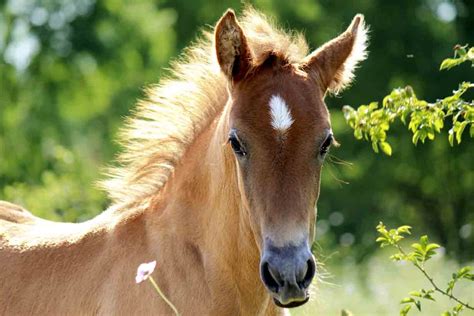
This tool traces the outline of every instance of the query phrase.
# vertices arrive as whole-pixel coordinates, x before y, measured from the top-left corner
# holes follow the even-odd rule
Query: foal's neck
[[[201,252],[203,257],[212,261],[206,268],[206,273],[212,275],[212,279],[219,284],[219,292],[223,289],[230,291],[229,296],[238,301],[240,312],[244,308],[249,308],[248,313],[256,313],[268,299],[259,278],[259,251],[251,227],[247,210],[242,204],[242,200],[238,185],[235,156],[227,143],[229,128],[229,115],[230,107],[228,103],[220,115],[197,138],[186,154],[174,177],[170,196],[178,197],[180,208],[184,206],[188,209],[178,211],[194,232],[189,235],[194,237],[191,241]],[[213,284],[208,284],[211,289]]]
[[[258,256],[258,250],[251,230],[247,213],[242,204],[242,200],[238,185],[236,170],[236,161],[228,142],[230,107],[228,103],[223,110],[209,126],[196,139],[194,143],[189,149],[175,177],[176,183],[174,192],[184,199],[191,206],[192,210],[202,221],[204,235],[208,235],[209,239],[203,241],[201,246],[213,248],[217,243],[226,249],[219,248],[218,252],[223,253],[228,249],[234,256],[238,246],[247,252]]]
[[[248,210],[243,203],[243,199],[239,187],[236,169],[237,162],[230,146],[228,143],[230,106],[228,103],[224,108],[222,113],[212,124],[209,131],[209,138],[205,141],[209,144],[203,147],[205,152],[200,167],[203,174],[208,175],[203,180],[207,182],[208,188],[206,203],[208,207],[202,211],[207,212],[210,221],[216,223],[215,227],[219,229],[219,235],[226,244],[238,247],[229,250],[235,254],[238,251],[246,251],[237,255],[241,259],[248,252],[258,257],[258,249],[252,231],[248,214]]]

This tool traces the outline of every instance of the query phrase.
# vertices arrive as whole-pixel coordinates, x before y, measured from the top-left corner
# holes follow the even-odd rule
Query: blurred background
[[[362,315],[397,314],[399,300],[409,291],[426,285],[416,272],[389,262],[387,253],[377,250],[375,225],[382,219],[389,226],[405,224],[413,226],[415,235],[427,234],[435,241],[445,246],[432,268],[442,274],[443,268],[465,264],[474,259],[474,142],[467,135],[459,146],[449,147],[446,130],[432,142],[413,146],[407,127],[398,123],[388,134],[395,153],[390,157],[373,153],[370,143],[356,141],[351,130],[344,122],[341,109],[344,104],[355,106],[381,100],[391,89],[411,84],[420,98],[432,101],[450,94],[462,80],[474,80],[472,69],[468,63],[449,71],[438,72],[440,62],[453,54],[454,44],[474,44],[474,1],[462,0],[335,1],[331,0],[262,0],[249,2],[275,19],[285,28],[302,31],[313,49],[343,31],[356,13],[363,13],[371,29],[369,57],[356,72],[356,82],[343,95],[326,99],[331,112],[335,136],[342,146],[333,150],[324,169],[318,212],[316,254],[324,265],[315,301],[298,311],[304,314],[332,315],[344,307]],[[115,0],[2,0],[0,4],[0,198],[23,205],[38,216],[59,221],[84,221],[105,209],[110,201],[94,184],[103,177],[101,173],[121,148],[114,142],[118,130],[147,85],[158,82],[173,58],[196,38],[202,28],[209,28],[229,6],[240,12],[243,6],[239,1],[195,0],[191,1]],[[463,293],[474,300],[472,292]],[[426,315],[438,310],[427,310]]]

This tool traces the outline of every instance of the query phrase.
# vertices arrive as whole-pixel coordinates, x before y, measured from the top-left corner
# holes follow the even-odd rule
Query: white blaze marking
[[[272,120],[271,124],[274,129],[282,133],[286,132],[290,127],[294,121],[289,110],[288,106],[283,98],[278,95],[273,95],[271,98],[269,103]]]

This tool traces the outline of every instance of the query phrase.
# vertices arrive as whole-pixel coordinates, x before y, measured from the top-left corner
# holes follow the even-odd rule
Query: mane
[[[178,59],[172,63],[170,73],[157,84],[146,89],[146,98],[138,103],[132,115],[127,119],[126,126],[120,133],[119,140],[124,149],[117,159],[120,165],[108,170],[109,179],[101,182],[101,186],[106,190],[113,203],[133,203],[158,193],[165,184],[188,147],[201,132],[222,110],[228,98],[226,78],[220,71],[215,54],[213,39],[213,30],[203,32],[201,39],[186,49]],[[252,8],[246,8],[239,20],[246,36],[256,64],[262,64],[270,54],[276,54],[291,63],[299,63],[308,53],[308,47],[302,35],[298,33],[288,33],[278,28],[265,16]]]

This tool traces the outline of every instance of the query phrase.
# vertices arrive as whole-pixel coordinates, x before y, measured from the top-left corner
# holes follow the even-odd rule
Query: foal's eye
[[[244,147],[239,140],[235,131],[236,130],[232,130],[229,135],[229,142],[235,154],[241,157],[248,155]]]
[[[331,145],[333,141],[333,135],[331,134],[329,134],[323,143],[320,148],[320,155],[323,156],[328,152]]]

